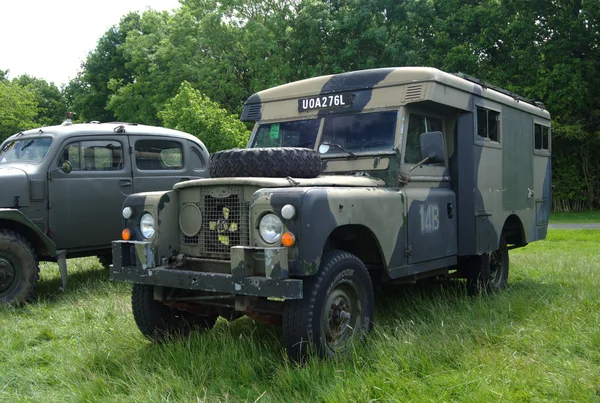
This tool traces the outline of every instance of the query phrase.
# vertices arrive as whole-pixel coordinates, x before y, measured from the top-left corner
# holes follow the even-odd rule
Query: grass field
[[[231,323],[220,320],[213,331],[163,345],[152,345],[140,335],[130,313],[130,285],[109,282],[95,259],[70,260],[70,289],[64,294],[57,291],[60,282],[57,267],[48,264],[42,272],[39,303],[19,309],[0,309],[0,401],[62,401],[151,402],[256,401],[264,402],[433,401],[482,402],[563,401],[592,402],[600,399],[600,231],[588,230],[550,231],[548,239],[511,252],[510,286],[506,292],[486,297],[467,298],[459,281],[440,281],[425,285],[401,286],[377,295],[376,327],[367,344],[357,346],[351,355],[340,362],[312,362],[300,368],[286,360],[279,330],[245,318]]]
[[[567,223],[580,223],[585,224],[600,223],[600,211],[584,211],[586,212],[566,213],[551,213],[550,218],[550,224]]]

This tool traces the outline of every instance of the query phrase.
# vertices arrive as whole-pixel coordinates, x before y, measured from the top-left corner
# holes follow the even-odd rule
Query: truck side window
[[[415,164],[421,161],[423,158],[421,154],[420,135],[423,133],[437,131],[443,132],[443,127],[441,119],[410,113],[406,143],[405,156],[405,162]]]
[[[171,140],[138,140],[135,144],[135,159],[137,168],[141,170],[174,170],[183,168],[183,149],[181,143]]]
[[[66,159],[71,163],[73,171],[114,171],[123,169],[123,156],[122,145],[116,141],[106,141],[86,141],[75,143],[71,143],[64,148],[59,159],[59,167]]]
[[[58,166],[61,166],[64,161],[68,161],[71,163],[73,171],[78,171],[81,169],[80,164],[80,143],[71,143],[64,148],[58,162]]]
[[[549,151],[549,144],[550,128],[546,126],[543,126],[539,124],[535,124],[534,136],[535,136],[534,142],[534,146],[536,150]]]
[[[86,141],[81,142],[82,170],[89,171],[113,171],[123,169],[123,153],[121,143],[114,141]]]
[[[492,141],[499,142],[500,140],[500,124],[499,126],[500,118],[500,113],[496,111],[491,110],[480,107],[477,107],[477,132],[478,136],[483,138],[487,138]]]

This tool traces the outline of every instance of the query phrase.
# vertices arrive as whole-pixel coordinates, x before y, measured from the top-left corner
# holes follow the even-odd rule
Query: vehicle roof
[[[14,140],[23,137],[36,136],[50,136],[59,139],[67,138],[77,135],[106,135],[110,134],[125,135],[164,136],[190,140],[199,145],[203,143],[196,137],[190,134],[176,130],[161,127],[135,124],[120,122],[112,122],[108,123],[80,123],[65,125],[58,125],[38,128],[25,131],[10,136],[7,140]],[[121,128],[125,130],[120,132],[118,128]]]
[[[542,103],[536,103],[518,95],[494,86],[464,74],[450,74],[435,68],[427,67],[388,67],[355,71],[338,74],[315,77],[285,84],[258,92],[249,97],[245,104],[263,103],[338,92],[381,88],[423,82],[437,82],[469,93],[487,98],[538,114],[550,117]]]

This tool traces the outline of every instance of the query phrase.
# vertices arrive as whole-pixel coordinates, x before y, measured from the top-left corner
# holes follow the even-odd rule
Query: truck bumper
[[[149,242],[129,241],[114,241],[112,245],[113,251],[113,264],[110,269],[110,280],[165,287],[226,293],[240,295],[289,299],[302,299],[302,279],[289,279],[287,249],[282,247],[272,248],[257,248],[236,246],[230,249],[231,257],[230,265],[232,274],[186,270],[165,265],[155,266],[154,253]],[[252,274],[257,252],[264,253],[266,275],[257,276]]]

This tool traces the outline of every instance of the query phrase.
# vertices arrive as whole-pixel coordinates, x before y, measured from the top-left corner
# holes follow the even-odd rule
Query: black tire
[[[39,277],[39,268],[35,253],[29,242],[18,233],[8,230],[0,230],[0,304],[18,305],[35,300],[36,296],[36,288]]]
[[[212,328],[216,322],[217,316],[202,316],[178,310],[170,307],[154,299],[154,286],[139,284],[134,284],[132,291],[132,310],[135,321],[142,334],[149,339],[155,341],[163,341],[175,337],[182,337],[187,335],[190,331],[199,330],[208,330]]]
[[[284,177],[309,178],[317,177],[321,173],[322,169],[320,154],[316,151],[311,149],[290,147],[282,147],[278,148],[268,148],[234,149],[217,152],[210,155],[210,173],[212,177]]]
[[[470,295],[476,295],[482,293],[488,293],[500,291],[506,288],[509,272],[509,254],[504,234],[502,234],[500,240],[498,250],[480,255],[470,257],[467,262],[468,268],[467,287]]]
[[[363,340],[366,334],[372,330],[374,313],[374,296],[370,276],[365,266],[359,258],[345,251],[333,251],[322,260],[319,272],[304,281],[304,298],[300,300],[288,300],[284,302],[283,323],[283,337],[288,356],[295,361],[303,361],[312,354],[321,357],[335,357],[348,351],[353,342]],[[336,341],[333,337],[339,337]]]

